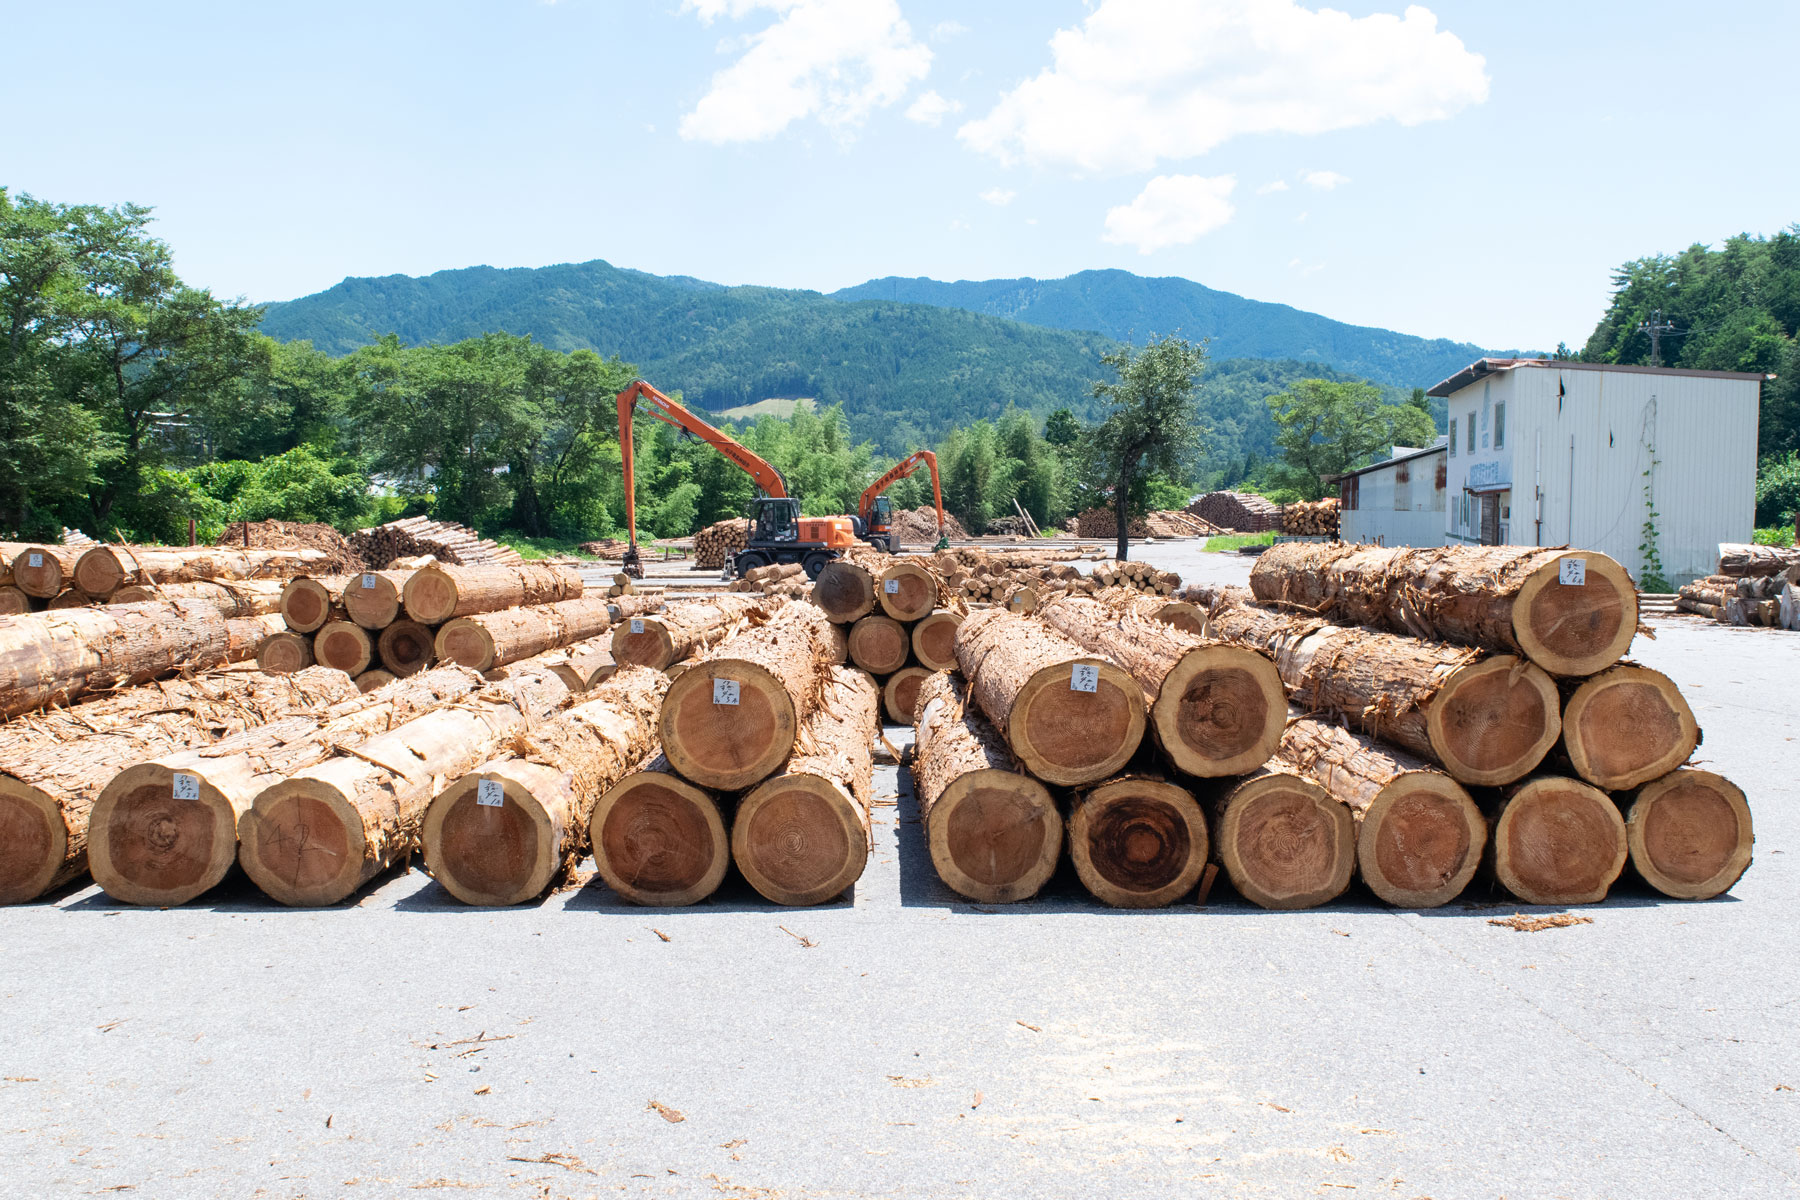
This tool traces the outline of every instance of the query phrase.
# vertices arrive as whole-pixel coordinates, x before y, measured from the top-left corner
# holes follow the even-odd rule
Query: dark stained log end
[[[1143,908],[1167,906],[1195,888],[1209,858],[1210,845],[1204,818],[1192,794],[1174,784],[1154,779],[1127,777],[1106,782],[1079,797],[1073,805],[1067,829],[1070,855],[1083,884],[1095,897],[1114,907]]]
[[[8,775],[0,774],[0,906],[30,902],[51,887],[63,866],[67,853],[67,831],[56,801],[46,793]]]
[[[410,676],[430,666],[435,657],[434,638],[431,629],[412,620],[402,619],[393,622],[381,631],[377,645],[378,654],[383,666],[398,677]]]

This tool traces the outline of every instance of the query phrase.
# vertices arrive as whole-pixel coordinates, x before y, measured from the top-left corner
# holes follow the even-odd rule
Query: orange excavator
[[[728,435],[693,414],[640,378],[619,394],[616,401],[630,544],[622,569],[629,575],[643,576],[636,540],[632,417],[640,402],[650,416],[710,445],[751,476],[763,494],[752,502],[752,523],[746,548],[735,556],[734,571],[740,576],[747,570],[776,563],[801,563],[808,578],[815,578],[826,564],[859,542],[859,519],[841,516],[814,518],[800,516],[798,501],[788,495],[784,478],[771,464]]]
[[[910,476],[922,465],[929,468],[937,517],[938,539],[934,549],[946,549],[948,545],[937,460],[932,451],[920,450],[904,458],[862,493],[859,503],[857,534],[878,549],[894,554],[898,549],[898,540],[891,527],[892,505],[888,497],[882,493],[890,484]]]

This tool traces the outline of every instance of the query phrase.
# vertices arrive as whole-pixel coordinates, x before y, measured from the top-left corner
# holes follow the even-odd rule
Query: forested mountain
[[[1193,339],[1208,338],[1214,358],[1262,358],[1320,362],[1376,382],[1406,388],[1433,385],[1490,352],[1471,344],[1406,335],[1379,328],[1350,325],[1285,305],[1252,300],[1177,277],[1142,277],[1123,270],[1087,270],[1055,281],[1030,278],[947,282],[921,278],[883,277],[831,294],[841,300],[885,300],[963,309],[1055,329],[1096,331],[1116,340],[1141,342],[1150,335],[1176,332]]]

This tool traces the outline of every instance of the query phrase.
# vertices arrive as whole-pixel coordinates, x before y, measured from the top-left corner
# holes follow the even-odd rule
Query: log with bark
[[[114,591],[107,602],[114,605],[165,599],[189,599],[210,601],[226,618],[241,618],[279,613],[284,584],[278,580],[209,581],[157,584],[127,584]]]
[[[690,667],[673,680],[660,717],[659,738],[663,752],[682,776],[706,788],[737,791],[751,786],[777,770],[792,751],[798,729],[818,705],[822,683],[830,677],[833,649],[831,626],[820,609],[791,603],[761,621],[752,613],[749,627],[687,662]]]
[[[608,598],[609,603],[608,608],[610,619],[615,626],[633,617],[652,615],[661,611],[665,606],[665,599],[660,592],[655,594],[629,595]]]
[[[456,618],[516,608],[551,604],[582,598],[583,586],[580,576],[571,569],[536,563],[522,563],[514,565],[473,566],[467,567],[432,565],[413,572],[403,586],[403,604],[409,620],[432,626]]]
[[[952,670],[956,667],[955,648],[956,632],[964,619],[961,613],[940,609],[928,615],[912,627],[911,643],[914,656],[921,665],[934,672]]]
[[[180,670],[206,670],[232,660],[234,623],[208,601],[182,600],[76,609],[13,616],[0,623],[0,716],[10,716],[49,704],[64,703],[88,693],[139,683]],[[269,618],[249,618],[259,623]]]
[[[354,681],[359,691],[366,694],[393,682],[398,678],[391,672],[381,668],[371,668],[356,676]]]
[[[870,815],[872,800],[872,744],[878,732],[879,692],[872,678],[852,667],[835,667],[818,706],[803,724],[793,752],[780,770],[744,795],[738,802],[731,830],[733,860],[754,888],[773,903],[790,906],[814,905],[838,897],[861,876],[870,851]]]
[[[654,745],[656,719],[669,683],[659,672],[627,665],[576,704],[530,732],[502,754],[478,766],[431,800],[422,823],[421,845],[428,872],[458,899],[473,906],[510,905],[529,901],[569,875],[586,852],[591,814],[600,795],[619,781]]]
[[[1776,576],[1800,565],[1800,548],[1788,548],[1736,543],[1720,543],[1717,574],[1736,577]]]
[[[970,699],[968,687],[960,677],[949,672],[932,675],[921,687],[917,705],[911,770],[930,856],[940,879],[956,893],[980,903],[1002,903],[1027,899],[1037,894],[1053,874],[1062,850],[1063,821],[1051,796],[1042,783],[1022,770],[1000,734]]]
[[[1355,826],[1351,810],[1314,781],[1284,768],[1262,770],[1204,800],[1211,821],[1212,853],[1238,892],[1252,903],[1267,909],[1290,910],[1317,907],[1338,898],[1349,886],[1356,858]]]
[[[356,676],[367,670],[375,655],[375,638],[361,626],[345,620],[334,620],[319,630],[313,637],[313,655],[316,663]]]
[[[707,600],[666,605],[660,615],[631,617],[613,634],[612,653],[619,664],[641,665],[661,672],[674,662],[684,660],[731,636],[746,625],[752,612],[765,612],[779,603],[754,594],[726,594]]]
[[[439,661],[450,661],[485,671],[608,633],[611,621],[606,598],[588,597],[535,606],[455,618],[438,629],[434,650]]]
[[[898,670],[907,663],[910,647],[910,634],[905,626],[886,616],[872,614],[859,619],[849,630],[847,645],[850,660],[868,673],[884,676]]]
[[[1260,768],[1274,753],[1286,721],[1287,709],[1281,678],[1266,653],[1239,645],[1210,642],[1139,614],[1133,603],[1070,595],[1051,600],[1038,615],[1048,627],[1086,649],[1123,667],[1143,690],[1149,708],[1150,728],[1161,750],[1178,770],[1203,778],[1242,775]]]
[[[691,905],[711,895],[719,887],[731,862],[728,820],[716,795],[680,777],[659,749],[650,754],[596,801],[590,824],[590,843],[598,874],[613,891],[627,901],[645,906],[672,907]]]
[[[349,678],[335,671],[334,692],[314,702],[314,712],[296,712],[206,745],[141,759],[117,773],[100,792],[91,814],[90,868],[96,882],[113,898],[131,903],[167,907],[186,903],[218,884],[238,858],[237,823],[261,791],[294,773],[356,747],[402,723],[473,693],[483,683],[475,673],[454,666],[426,672],[364,696]],[[314,670],[292,678],[298,680],[321,674]]]
[[[1110,906],[1130,908],[1163,907],[1194,889],[1209,859],[1210,844],[1204,816],[1192,793],[1164,779],[1132,773],[1074,795],[1067,822],[1069,853],[1079,877],[1091,894]]]
[[[435,647],[433,631],[428,627],[405,618],[398,618],[382,629],[377,639],[377,655],[383,667],[398,677],[405,677],[428,667],[435,661]]]
[[[1669,773],[1684,763],[1700,742],[1700,734],[1692,711],[1673,681],[1659,671],[1624,663],[1573,686],[1566,685],[1568,696],[1563,708],[1563,749],[1576,775],[1607,791],[1630,790]]]
[[[226,618],[227,640],[226,662],[241,662],[255,659],[268,638],[286,631],[280,613],[270,613],[258,617]]]
[[[284,583],[278,607],[288,628],[295,633],[313,634],[330,621],[345,619],[339,599],[347,577],[301,575]]]
[[[24,903],[87,872],[89,817],[95,800],[117,772],[144,759],[208,743],[295,711],[306,711],[344,697],[344,680],[333,672],[319,671],[272,678],[247,665],[190,677],[168,679],[126,689],[73,707],[25,715],[0,726],[0,904]]]
[[[261,669],[270,674],[292,674],[315,665],[311,638],[285,629],[268,636],[257,646],[256,659]]]
[[[1624,868],[1628,853],[1625,825],[1617,806],[1604,792],[1582,781],[1559,776],[1541,775],[1499,792],[1478,797],[1486,809],[1492,831],[1487,862],[1501,886],[1525,903],[1557,906],[1601,901]]]
[[[837,559],[825,565],[813,584],[812,603],[825,613],[832,622],[849,624],[873,612],[876,605],[876,574],[867,567],[849,559]]]
[[[1287,604],[1337,623],[1366,625],[1430,640],[1442,640],[1526,657],[1553,675],[1584,676],[1605,669],[1625,655],[1638,626],[1637,592],[1624,568],[1598,551],[1499,546],[1400,548],[1286,542],[1260,555],[1251,575],[1251,589],[1261,602]]]
[[[380,631],[400,617],[403,590],[413,571],[409,569],[389,569],[380,571],[364,572],[349,577],[340,594],[340,600],[350,620],[365,629]]]
[[[1400,908],[1428,908],[1443,905],[1463,892],[1479,867],[1487,838],[1487,823],[1468,792],[1450,777],[1423,760],[1327,722],[1304,718],[1291,721],[1284,733],[1275,766],[1312,779],[1351,811],[1355,822],[1356,858],[1361,877],[1379,898]]]
[[[1221,640],[1269,652],[1291,701],[1306,711],[1330,713],[1350,726],[1436,762],[1463,784],[1498,785],[1518,780],[1538,766],[1560,736],[1560,699],[1553,680],[1535,665],[1509,655],[1483,657],[1480,652],[1367,629],[1336,626],[1222,598],[1209,617],[1209,632]]]
[[[1096,783],[1121,771],[1141,744],[1146,724],[1143,690],[1126,671],[1045,627],[1036,619],[993,609],[970,616],[958,630],[956,648],[959,666],[977,704],[1002,735],[1024,767],[1043,781],[1065,787]]]
[[[939,584],[935,575],[918,561],[900,560],[887,565],[881,572],[876,582],[876,598],[883,613],[892,620],[908,623],[927,617],[939,604]]]
[[[883,707],[889,719],[896,724],[909,725],[913,723],[919,691],[925,680],[933,673],[924,668],[916,665],[909,665],[894,673],[882,684]]]
[[[1751,815],[1743,791],[1724,777],[1705,770],[1679,769],[1642,787],[1628,802],[1626,821],[1627,848],[1633,869],[1653,888],[1673,898],[1706,900],[1730,889],[1750,865],[1754,840]]]
[[[52,600],[72,584],[74,571],[80,552],[63,545],[21,545],[14,555],[11,568],[11,583],[32,598]]]
[[[161,547],[116,545],[95,545],[82,552],[72,568],[73,582],[89,595],[106,596],[126,583],[168,584],[216,580],[285,579],[314,570],[329,557],[325,551],[314,549],[273,549],[217,547]]]
[[[461,701],[418,716],[339,755],[293,773],[261,791],[239,822],[240,862],[257,886],[277,901],[293,906],[331,905],[349,896],[411,850],[436,779],[460,777],[566,704],[573,694],[562,679],[546,667],[519,664],[505,680],[490,682]]]
[[[1014,589],[1005,597],[1004,606],[1008,611],[1017,614],[1030,614],[1036,612],[1039,605],[1039,593],[1033,585],[1026,584]]]

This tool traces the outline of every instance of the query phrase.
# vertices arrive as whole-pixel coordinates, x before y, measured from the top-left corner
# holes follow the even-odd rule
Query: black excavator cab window
[[[798,502],[791,498],[758,500],[756,513],[755,538],[756,542],[798,541]]]

